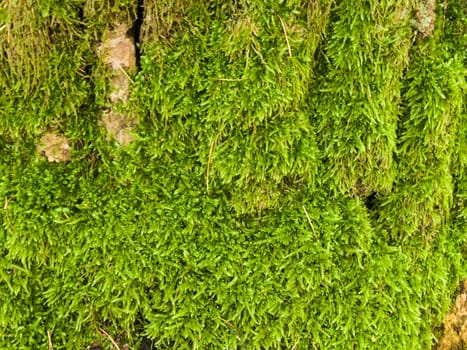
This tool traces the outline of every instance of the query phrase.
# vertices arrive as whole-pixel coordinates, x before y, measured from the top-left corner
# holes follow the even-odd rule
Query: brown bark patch
[[[112,73],[110,84],[112,90],[109,97],[110,101],[114,104],[120,102],[128,102],[130,78],[128,74],[135,70],[136,66],[136,51],[134,38],[128,35],[129,27],[125,22],[117,25],[111,30],[106,33],[104,37],[105,39],[98,48],[98,53],[102,60],[109,65]]]
[[[121,70],[121,68],[128,69],[130,70],[135,68],[136,64],[136,51],[134,38],[127,34],[130,29],[128,25],[123,23],[117,25],[105,35],[104,40],[98,48],[98,52],[105,63],[109,64],[112,70]]]
[[[118,102],[122,102],[126,103],[128,101],[130,94],[129,86],[130,80],[126,75],[121,72],[115,72],[111,78],[110,85],[112,90],[109,96],[110,102],[113,104],[117,104]]]
[[[39,142],[36,147],[37,151],[41,154],[46,157],[49,162],[65,162],[71,160],[71,146],[69,140],[64,136],[56,133],[52,131],[47,131],[41,138]]]
[[[130,28],[126,23],[121,23],[114,26],[114,28],[105,33],[104,40],[98,49],[98,53],[104,62],[108,64],[112,74],[110,82],[111,92],[108,98],[113,106],[120,102],[127,103],[130,95],[130,84],[131,80],[130,75],[136,68],[136,51],[134,38],[128,35]],[[101,127],[105,128],[110,136],[122,146],[127,146],[135,139],[132,132],[136,123],[136,119],[117,112],[111,107],[109,110],[105,111],[99,123]]]
[[[104,113],[100,121],[100,125],[106,129],[111,137],[116,141],[122,146],[126,146],[136,139],[135,138],[132,132],[136,124],[136,118],[130,118],[126,115],[109,110]]]
[[[467,349],[467,280],[462,282],[461,289],[461,293],[457,296],[456,301],[450,313],[446,317],[443,324],[443,336],[435,349],[440,350],[458,350]]]
[[[419,2],[417,7],[416,18],[416,27],[422,37],[428,37],[432,35],[434,28],[435,20],[436,16],[435,11],[436,3],[435,5],[435,0],[427,0]]]

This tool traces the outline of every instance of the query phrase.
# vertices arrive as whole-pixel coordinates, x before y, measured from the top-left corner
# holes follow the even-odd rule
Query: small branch
[[[130,82],[134,85],[135,83],[128,74],[125,70],[121,65],[118,65],[118,67]]]
[[[306,217],[311,228],[316,239],[318,239],[317,235],[312,222],[310,217],[305,206],[303,204],[302,208],[303,207]]]
[[[106,337],[107,337],[110,341],[117,350],[121,350],[119,346],[115,341],[104,329],[100,328],[99,327],[100,332]]]
[[[288,49],[289,55],[291,58],[292,56],[292,52],[291,48],[287,34],[286,27],[284,22],[280,16],[279,16],[285,37]]]
[[[49,331],[47,331],[48,343],[48,348],[49,350],[53,350],[54,349],[53,346],[51,332]]]

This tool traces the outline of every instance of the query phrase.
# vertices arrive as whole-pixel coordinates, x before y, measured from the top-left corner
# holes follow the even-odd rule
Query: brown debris
[[[45,156],[49,162],[65,162],[71,160],[71,146],[68,139],[62,135],[56,133],[52,131],[47,131],[41,138],[39,143],[36,147],[37,151],[41,154]]]
[[[462,282],[461,293],[457,296],[455,304],[452,309],[451,313],[449,313],[445,319],[443,326],[444,329],[443,336],[435,349],[440,350],[456,350],[467,349],[467,280]]]
[[[418,3],[416,17],[416,26],[418,30],[422,37],[429,37],[433,33],[436,15],[435,12],[435,6],[436,8],[435,0],[425,0]]]

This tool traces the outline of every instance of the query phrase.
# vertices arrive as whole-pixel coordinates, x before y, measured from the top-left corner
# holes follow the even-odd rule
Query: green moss
[[[7,3],[0,12],[0,196],[3,203],[0,219],[0,299],[6,301],[0,305],[0,348],[5,349],[48,348],[48,332],[55,349],[84,348],[96,341],[112,346],[99,329],[136,347],[145,335],[161,348],[279,349],[284,348],[431,349],[434,328],[442,322],[459,279],[465,278],[467,181],[465,175],[467,132],[465,5],[454,0],[444,9],[438,6],[434,33],[424,38],[412,27],[416,4],[410,1],[278,1],[145,1],[140,60],[129,103],[117,109],[132,112],[138,119],[136,142],[123,149],[109,141],[97,122],[103,110],[108,107],[109,73],[94,52],[104,30],[119,18],[135,18],[136,4],[125,1],[97,3],[84,1],[21,3],[13,8]],[[35,151],[41,131],[51,128],[61,131],[73,145],[71,162],[50,164]]]

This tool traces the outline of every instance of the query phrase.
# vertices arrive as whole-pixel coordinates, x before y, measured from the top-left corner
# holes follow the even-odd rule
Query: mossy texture
[[[92,1],[0,0],[0,201],[0,349],[84,349],[97,341],[110,350],[113,338],[136,349],[144,336],[158,349],[431,349],[460,279],[466,277],[467,231],[467,65],[467,7],[462,0],[439,1],[431,12],[432,1],[358,0],[260,0]],[[136,24],[129,33],[137,41],[137,68],[125,74],[131,94],[125,103],[110,103],[112,73],[97,53],[106,31],[122,21]],[[99,121],[110,108],[133,119],[131,140],[124,146],[112,139]],[[43,134],[54,132],[69,143],[70,160],[50,162],[37,151]]]

